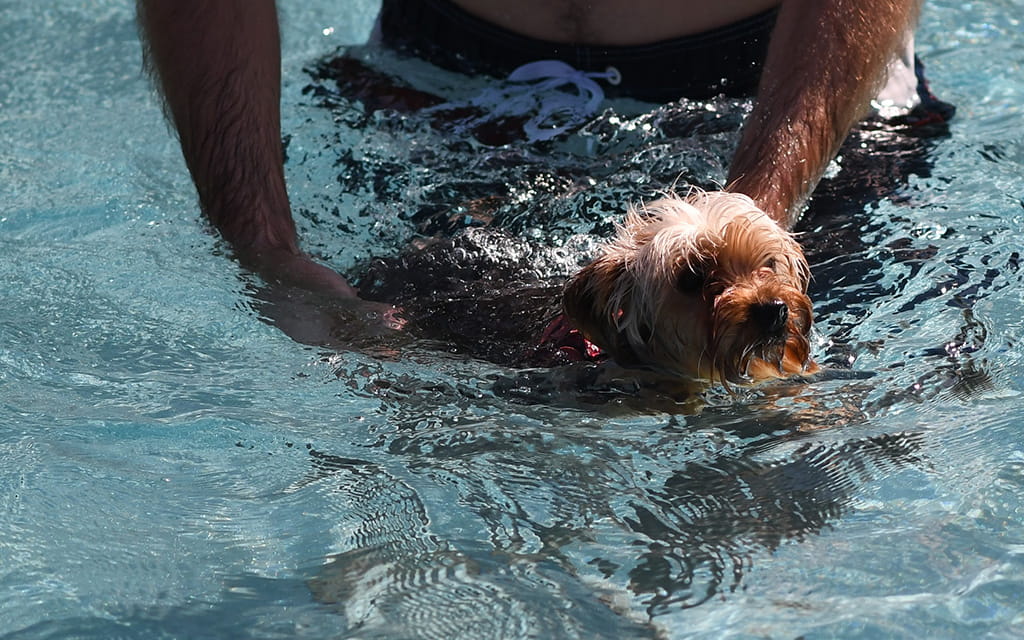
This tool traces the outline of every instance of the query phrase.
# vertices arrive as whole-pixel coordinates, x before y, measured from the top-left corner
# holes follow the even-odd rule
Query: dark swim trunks
[[[380,35],[384,44],[397,50],[414,55],[446,69],[469,74],[482,73],[502,78],[522,65],[540,60],[559,60],[585,72],[605,72],[612,66],[622,80],[616,85],[602,84],[608,97],[626,96],[649,101],[664,102],[682,98],[702,99],[721,95],[743,97],[754,95],[777,12],[773,10],[705,33],[637,46],[578,45],[542,41],[523,36],[494,25],[472,15],[447,0],[383,0],[379,21]]]

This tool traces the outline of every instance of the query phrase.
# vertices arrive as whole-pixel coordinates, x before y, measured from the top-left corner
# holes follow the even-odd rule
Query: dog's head
[[[597,259],[574,276],[567,285],[563,300],[565,313],[586,337],[607,351],[622,365],[650,367],[674,376],[730,383],[741,383],[814,371],[817,367],[809,358],[812,309],[806,293],[810,269],[796,240],[744,195],[724,192],[696,192],[685,199],[670,196],[629,211],[615,238],[606,245]]]

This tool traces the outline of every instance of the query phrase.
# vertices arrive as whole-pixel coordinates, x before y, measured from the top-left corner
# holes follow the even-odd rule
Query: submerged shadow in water
[[[706,465],[690,465],[669,477],[661,490],[650,492],[650,504],[635,504],[636,518],[627,520],[628,526],[651,540],[629,574],[631,591],[643,595],[651,616],[672,606],[694,607],[721,593],[738,588],[754,551],[773,550],[786,541],[814,534],[839,518],[858,488],[897,468],[921,463],[917,453],[923,437],[918,434],[892,434],[834,444],[805,444],[784,461],[760,461],[749,457],[723,458]]]
[[[378,464],[310,450],[312,472],[289,490],[320,488],[343,516],[336,529],[348,533],[339,545],[349,549],[333,557],[308,583],[318,601],[336,608],[354,626],[375,638],[420,624],[426,637],[475,629],[474,637],[566,637],[582,631],[588,637],[654,636],[645,622],[676,607],[692,607],[738,588],[757,554],[816,533],[840,517],[861,486],[897,469],[919,463],[920,434],[891,434],[833,444],[805,443],[780,459],[765,454],[770,442],[681,464],[662,479],[649,478],[642,489],[629,477],[641,470],[625,459],[611,457],[603,444],[577,442],[575,446],[596,455],[567,455],[564,440],[550,441],[529,433],[508,436],[475,434],[464,440],[426,430],[389,442],[389,453],[409,460],[404,481]],[[434,520],[449,528],[455,519],[467,538],[443,538],[434,531]],[[450,496],[450,507],[420,495],[440,490]],[[593,542],[600,539],[623,540],[613,551]],[[640,446],[637,456],[662,456],[666,452]],[[550,607],[551,598],[574,607]]]

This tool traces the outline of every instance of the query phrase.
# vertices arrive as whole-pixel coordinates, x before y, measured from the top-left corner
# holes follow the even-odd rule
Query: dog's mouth
[[[599,362],[607,359],[607,355],[599,347],[584,336],[582,332],[572,326],[564,314],[560,314],[551,320],[544,330],[538,342],[532,349],[526,360],[531,366],[555,366],[568,363],[585,361],[590,362]]]
[[[810,363],[810,344],[809,337],[812,321],[811,305],[804,296],[796,296],[795,300],[786,301],[779,297],[755,302],[746,306],[741,315],[734,305],[716,305],[711,326],[711,334],[708,344],[709,354],[715,378],[727,384],[746,384],[761,379],[799,374],[805,371]]]

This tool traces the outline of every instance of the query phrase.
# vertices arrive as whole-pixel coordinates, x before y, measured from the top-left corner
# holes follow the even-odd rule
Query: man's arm
[[[790,228],[796,223],[804,203],[851,128],[866,113],[871,99],[884,83],[887,65],[901,46],[917,15],[920,0],[784,0],[774,29],[758,91],[757,102],[746,123],[730,171],[728,189],[748,195],[783,227]]]
[[[204,213],[236,250],[241,261],[273,279],[327,293],[353,297],[354,292],[340,275],[312,261],[299,250],[285,184],[280,129],[280,45],[277,15],[274,0],[138,0],[139,23],[145,40],[147,64],[162,88],[168,113],[178,132],[184,157],[195,184]]]

